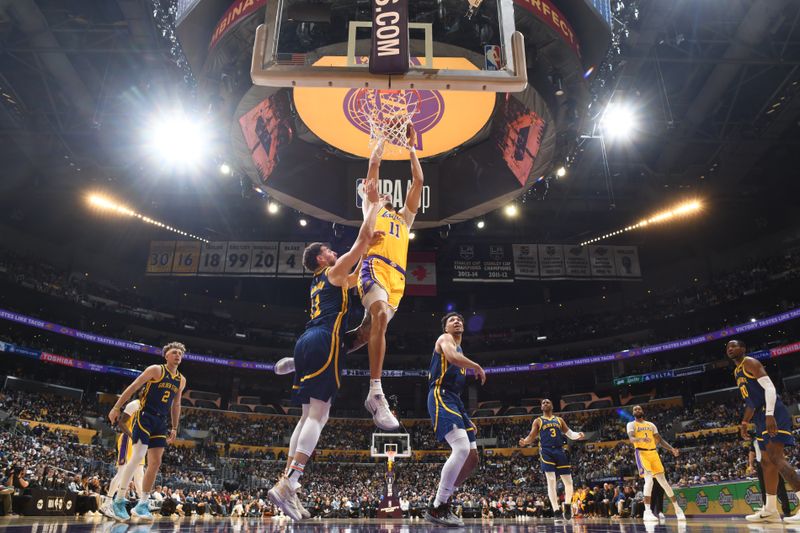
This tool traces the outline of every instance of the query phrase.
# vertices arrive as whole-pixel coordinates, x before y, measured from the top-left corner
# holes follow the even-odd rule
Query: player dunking
[[[548,494],[555,518],[565,517],[567,520],[571,519],[571,505],[573,493],[573,482],[570,470],[570,464],[564,449],[566,442],[565,437],[575,440],[584,439],[584,432],[575,432],[570,429],[562,418],[553,415],[553,405],[551,400],[544,398],[541,402],[542,416],[534,419],[530,433],[524,438],[519,440],[519,445],[523,447],[532,444],[538,436],[540,440],[539,452],[541,465],[546,477]],[[565,488],[565,503],[563,511],[559,503],[556,474],[560,475]]]
[[[372,323],[368,345],[370,372],[370,387],[365,403],[366,409],[370,412],[377,427],[389,431],[396,430],[400,424],[391,412],[382,389],[381,378],[386,348],[386,334],[389,323],[397,309],[405,289],[405,272],[409,240],[409,231],[412,226],[419,207],[424,183],[423,172],[414,148],[417,137],[413,127],[408,127],[412,184],[407,194],[405,204],[401,209],[395,210],[388,195],[381,197],[383,205],[377,215],[375,230],[383,232],[384,236],[369,248],[362,263],[358,287],[363,306]],[[378,183],[383,143],[378,143],[371,154],[366,182],[372,182],[376,185],[369,202],[378,202]]]
[[[130,459],[124,467],[119,483],[120,488],[127,488],[142,460],[147,456],[147,466],[143,481],[143,491],[133,513],[142,518],[152,518],[148,505],[148,500],[161,464],[164,448],[176,438],[180,417],[182,393],[186,385],[186,379],[177,371],[186,349],[182,343],[172,342],[163,347],[162,354],[166,359],[166,364],[149,366],[121,394],[108,416],[111,423],[115,424],[120,416],[120,407],[132,397],[134,393],[144,387],[140,397],[141,406],[135,415],[132,434],[133,450]],[[119,490],[112,506],[114,513],[118,519],[125,520],[130,518],[126,510],[124,498]]]
[[[310,320],[295,346],[293,360],[295,371],[292,402],[302,406],[302,415],[290,438],[289,455],[292,459],[283,476],[268,492],[269,499],[293,520],[300,520],[309,516],[296,496],[304,470],[315,449],[321,433],[328,419],[331,406],[340,385],[340,354],[345,348],[344,338],[350,304],[348,289],[356,284],[359,271],[349,274],[373,239],[373,228],[379,207],[377,203],[370,203],[365,211],[365,217],[356,240],[351,249],[340,257],[322,243],[313,243],[304,250],[303,265],[314,273],[310,290]],[[366,184],[367,195],[373,196],[375,182]]]
[[[136,399],[126,405],[117,422],[117,426],[121,432],[116,439],[117,453],[116,461],[117,471],[109,484],[106,501],[101,508],[101,512],[106,516],[113,519],[117,518],[111,505],[118,490],[124,495],[128,488],[120,486],[124,467],[130,460],[133,452],[132,441],[132,434],[134,418],[141,406],[140,400]],[[141,500],[144,496],[143,484],[145,459],[143,458],[139,467],[134,470],[133,480],[137,495]]]
[[[445,315],[442,319],[443,334],[437,339],[429,371],[428,410],[438,442],[447,441],[451,448],[451,453],[443,467],[435,500],[425,513],[425,518],[430,521],[449,526],[463,526],[463,521],[451,511],[448,501],[453,492],[471,473],[478,465],[476,438],[477,427],[469,418],[460,396],[466,380],[466,370],[470,369],[475,372],[481,384],[485,383],[486,376],[481,366],[465,356],[461,348],[461,342],[464,329],[463,317],[457,313],[452,312]]]
[[[766,497],[766,504],[762,509],[746,517],[747,521],[760,522],[782,522],[777,507],[777,487],[781,477],[787,481],[800,497],[800,478],[794,468],[787,461],[784,454],[784,446],[794,446],[795,440],[792,432],[792,419],[786,407],[778,397],[774,385],[762,365],[757,359],[746,356],[746,344],[740,340],[730,340],[726,346],[726,355],[736,366],[734,372],[737,386],[746,405],[740,429],[743,438],[749,439],[747,432],[751,420],[755,423],[758,445],[763,452],[761,465],[763,472]],[[800,523],[800,512],[785,518],[785,522]]]
[[[644,411],[640,405],[635,405],[632,411],[635,420],[628,422],[626,429],[630,441],[634,447],[636,462],[640,477],[644,478],[644,487],[643,491],[645,508],[643,518],[644,522],[658,522],[659,518],[651,510],[651,501],[654,479],[657,480],[672,503],[678,520],[683,521],[687,519],[675,498],[674,493],[665,476],[664,469],[657,450],[657,445],[661,445],[676,457],[680,456],[679,451],[664,440],[659,433],[654,423],[644,420]]]

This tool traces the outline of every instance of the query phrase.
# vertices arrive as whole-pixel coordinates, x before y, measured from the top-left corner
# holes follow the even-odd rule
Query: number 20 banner
[[[301,277],[312,275],[302,266],[302,256],[306,243],[300,242],[280,242],[242,241],[200,243],[195,241],[151,241],[146,268],[146,275],[193,276]]]

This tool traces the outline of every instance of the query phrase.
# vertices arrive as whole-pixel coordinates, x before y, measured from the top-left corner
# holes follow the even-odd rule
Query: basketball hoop
[[[409,140],[409,128],[413,126],[413,116],[420,111],[421,99],[418,90],[391,90],[362,88],[355,94],[354,107],[356,112],[364,123],[369,124],[370,134],[369,149],[379,146],[381,157],[387,148],[396,151],[401,149],[406,150],[410,149]]]

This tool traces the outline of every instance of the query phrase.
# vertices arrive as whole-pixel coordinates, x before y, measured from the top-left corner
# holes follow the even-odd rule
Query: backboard
[[[475,3],[467,0],[408,0],[409,70],[405,74],[387,75],[371,74],[368,67],[374,18],[372,2],[353,0],[279,0],[267,3],[265,21],[256,32],[251,70],[254,84],[277,87],[315,87],[473,91],[516,92],[523,90],[527,83],[523,35],[515,31],[513,0],[482,0],[472,16],[468,16]],[[377,30],[386,33],[385,26]]]
[[[397,458],[406,458],[411,457],[411,452],[410,435],[407,433],[373,433],[370,451],[371,457],[380,458],[387,458],[391,455],[393,460]]]

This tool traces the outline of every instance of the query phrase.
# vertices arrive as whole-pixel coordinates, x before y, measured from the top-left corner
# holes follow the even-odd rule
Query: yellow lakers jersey
[[[366,256],[376,255],[386,259],[389,263],[394,262],[405,271],[406,266],[409,240],[409,228],[404,216],[396,211],[382,207],[378,212],[374,230],[384,232],[384,235],[372,246],[367,251]]]
[[[634,448],[641,450],[656,450],[656,442],[654,436],[658,431],[656,427],[653,423],[646,421],[639,422],[634,420],[628,423],[627,429],[628,433],[633,432],[634,438],[639,439],[645,438],[649,440],[642,442],[633,442]]]

